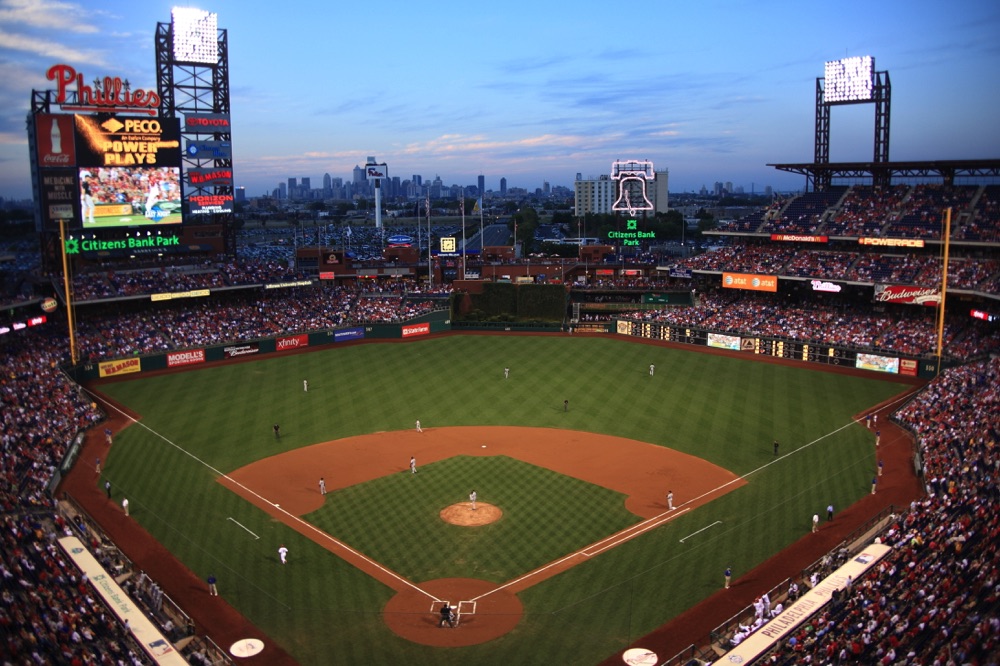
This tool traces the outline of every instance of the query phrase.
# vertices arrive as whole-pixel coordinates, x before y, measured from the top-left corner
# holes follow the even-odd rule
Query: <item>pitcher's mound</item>
[[[480,526],[495,522],[501,518],[503,513],[499,507],[483,502],[477,502],[475,511],[470,502],[462,502],[444,508],[439,514],[441,519],[449,523],[462,526]]]

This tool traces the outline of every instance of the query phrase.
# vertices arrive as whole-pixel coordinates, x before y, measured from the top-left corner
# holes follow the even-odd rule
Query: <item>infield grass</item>
[[[875,463],[872,435],[851,417],[905,390],[905,385],[880,376],[861,378],[631,342],[620,338],[455,335],[404,343],[369,343],[106,384],[100,390],[143,416],[142,423],[120,433],[104,468],[117,491],[128,494],[134,517],[202,578],[214,572],[226,599],[304,664],[379,663],[595,663],[719,589],[722,569],[731,565],[737,577],[809,531],[810,516],[832,502],[839,510],[868,492]],[[747,476],[748,484],[711,503],[520,593],[526,616],[512,633],[479,647],[436,649],[405,642],[386,628],[380,614],[392,591],[221,487],[216,476],[278,452],[358,434],[410,429],[418,418],[426,428],[467,425],[517,425],[598,432],[668,446]],[[478,540],[454,534],[437,517],[445,490],[433,482],[415,486],[383,478],[339,492],[332,504],[307,518],[416,581],[445,574],[432,558],[444,542],[464,556],[448,564],[447,574],[499,581],[573,551],[633,521],[616,494],[593,496],[594,486],[510,459],[491,457],[441,460],[442,480],[465,464],[496,466],[488,496],[519,519],[497,523]],[[525,513],[556,499],[548,488],[558,488],[558,516]],[[371,507],[406,507],[398,517],[376,517]],[[283,542],[291,551],[289,566],[278,565],[276,549]],[[783,457],[774,464],[772,440],[780,440]],[[270,426],[281,423],[282,439],[275,441]],[[680,544],[680,538],[712,526]]]

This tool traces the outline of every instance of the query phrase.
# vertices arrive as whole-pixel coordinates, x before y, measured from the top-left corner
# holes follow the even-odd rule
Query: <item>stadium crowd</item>
[[[677,326],[696,327],[716,332],[800,340],[877,352],[890,352],[917,356],[936,352],[936,334],[933,310],[920,308],[896,309],[889,311],[846,301],[825,303],[781,302],[772,297],[732,290],[719,290],[699,295],[698,304],[688,307],[636,311],[618,315],[624,318],[665,323]],[[992,328],[968,317],[948,319],[944,332],[946,354],[950,357],[965,360],[1000,351],[1000,343]]]
[[[1000,646],[1000,492],[1000,360],[994,357],[947,370],[892,417],[915,434],[928,494],[896,517],[879,538],[893,550],[872,574],[858,582],[768,657],[774,664],[998,664]],[[66,528],[47,489],[75,437],[105,419],[97,406],[60,368],[66,361],[66,335],[54,325],[21,331],[0,340],[0,474],[3,478],[0,548],[0,662],[15,664],[146,664],[146,658],[128,647],[127,632],[94,597],[83,576],[64,560],[53,539]],[[447,287],[428,293],[411,280],[360,281],[353,289],[324,284],[266,291],[247,287],[305,278],[262,244],[256,259],[204,263],[181,269],[100,270],[77,274],[72,283],[78,306],[79,348],[89,361],[378,322],[401,322],[442,306]],[[935,335],[930,309],[877,309],[831,299],[804,303],[722,289],[699,294],[695,306],[630,313],[631,318],[733,333],[809,340],[858,348],[918,355],[932,352]],[[955,191],[949,188],[899,186],[884,193],[853,187],[836,204],[823,201],[789,215],[782,201],[732,229],[851,235],[901,235],[932,238],[941,231],[934,210],[945,204],[960,207],[953,238],[997,242],[1000,223],[1000,187]],[[933,285],[941,262],[936,256],[803,249],[738,242],[718,250],[678,261],[677,268],[698,271],[726,270],[865,282],[888,281]],[[1000,353],[996,332],[976,320],[949,320],[945,328],[945,353],[953,359],[970,360]],[[1000,261],[969,256],[949,261],[949,287],[1000,295]],[[126,302],[92,303],[157,293],[232,288],[210,300],[156,303],[140,307]],[[581,290],[672,288],[689,282],[655,276],[599,279]],[[762,626],[773,613],[770,609],[755,616]],[[365,240],[360,229],[351,242]],[[629,302],[610,295],[607,302]]]
[[[1000,451],[996,451],[1000,425],[1000,361],[996,358],[947,370],[905,406],[895,412],[893,418],[914,433],[918,443],[927,495],[911,504],[906,512],[894,517],[877,538],[893,549],[867,576],[850,582],[828,606],[813,616],[771,652],[765,663],[787,666],[810,664],[851,664],[935,666],[954,664],[995,665],[1000,661],[1000,516],[995,509],[1000,499]],[[739,627],[730,638],[734,646],[758,627]],[[817,576],[800,581],[804,586],[817,584]]]

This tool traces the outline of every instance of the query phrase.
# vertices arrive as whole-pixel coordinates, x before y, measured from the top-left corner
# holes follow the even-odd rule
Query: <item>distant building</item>
[[[574,202],[576,215],[580,216],[590,214],[613,214],[612,206],[616,198],[616,182],[611,179],[609,174],[602,175],[596,179],[582,179],[578,173],[578,178],[574,183]]]
[[[479,196],[483,196],[485,193],[485,176],[481,174],[478,177],[478,192]]]
[[[506,178],[500,178],[500,193],[502,197],[507,195],[507,182]]]
[[[655,179],[651,194],[651,199],[655,207],[654,213],[666,213],[669,209],[669,192],[668,188],[669,174],[669,170],[665,169],[661,171],[654,171]]]

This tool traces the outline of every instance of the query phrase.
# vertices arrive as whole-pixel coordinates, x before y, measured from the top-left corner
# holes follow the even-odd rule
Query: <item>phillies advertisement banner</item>
[[[226,359],[258,354],[260,350],[258,343],[249,343],[251,344],[233,345],[224,347],[224,355]]]
[[[232,169],[223,167],[224,168],[191,168],[187,170],[186,175],[188,183],[194,187],[201,188],[212,186],[232,186],[233,182],[233,174]]]
[[[729,288],[760,291],[777,292],[777,276],[749,274],[744,274],[724,272],[722,278],[722,283],[724,288]]]
[[[309,339],[307,334],[300,334],[302,335],[290,336],[276,339],[276,351],[283,351],[300,348],[304,348],[309,346]]]
[[[202,160],[219,159],[232,159],[232,146],[231,142],[225,141],[197,141],[189,140],[186,145],[185,152],[190,158]]]
[[[42,204],[42,215],[47,225],[58,225],[59,220],[75,221],[78,217],[77,212],[80,201],[76,169],[71,168],[62,168],[58,169],[46,169],[41,171],[39,179],[39,191]]]
[[[191,350],[180,352],[176,352],[167,354],[167,367],[173,367],[203,363],[205,362],[205,352],[202,348],[198,350]]]
[[[196,114],[186,115],[184,119],[183,132],[187,134],[191,133],[198,134],[202,133],[209,134],[231,134],[231,124],[229,114],[218,114],[206,113],[204,114]]]
[[[73,115],[38,114],[35,118],[35,132],[39,166],[43,168],[51,168],[70,167],[76,164],[74,119]]]
[[[233,212],[233,207],[234,199],[232,194],[222,194],[214,195],[210,194],[208,195],[189,195],[186,200],[189,207],[187,211],[193,214],[229,213]]]
[[[334,338],[336,342],[355,339],[364,339],[364,328],[358,328],[338,330],[334,332]]]
[[[424,323],[409,325],[404,325],[402,328],[402,337],[405,338],[415,336],[426,335],[430,333],[430,324],[426,322]]]
[[[137,373],[141,371],[141,358],[131,358],[127,359],[98,363],[99,376],[103,378],[128,374]]]
[[[920,305],[934,307],[940,305],[941,295],[940,289],[932,287],[920,287],[900,285],[891,285],[875,284],[873,301],[879,303],[892,303]]]
[[[771,234],[770,238],[772,241],[785,242],[799,242],[822,243],[827,243],[829,239],[828,236],[800,235],[791,234]]]

